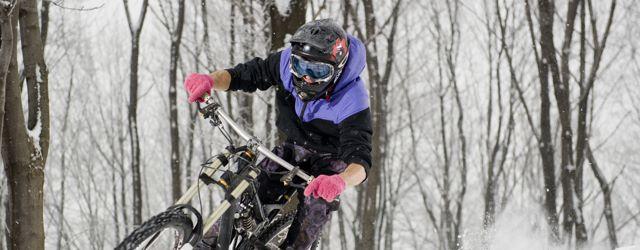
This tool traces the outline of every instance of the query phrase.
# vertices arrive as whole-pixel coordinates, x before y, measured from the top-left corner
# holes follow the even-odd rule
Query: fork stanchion
[[[203,232],[207,232],[220,217],[229,209],[231,205],[231,201],[238,199],[243,192],[249,187],[249,182],[242,180],[237,186],[230,194],[232,198],[230,200],[226,199],[221,203],[218,207],[205,221],[204,228]]]

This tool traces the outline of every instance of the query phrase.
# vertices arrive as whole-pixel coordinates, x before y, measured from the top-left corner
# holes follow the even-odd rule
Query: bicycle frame
[[[308,184],[313,180],[313,176],[311,176],[274,154],[267,148],[256,137],[252,136],[235,122],[224,112],[219,104],[214,102],[209,96],[205,102],[206,106],[199,109],[204,118],[208,118],[212,119],[212,125],[217,126],[223,125],[221,120],[228,125],[246,142],[249,149],[254,152],[258,152],[290,171],[282,179],[286,186],[291,181],[295,175],[302,179]],[[203,232],[207,232],[214,224],[231,206],[233,200],[239,199],[242,194],[250,187],[250,182],[243,178],[229,193],[230,197],[226,198],[221,203],[204,221]],[[189,188],[182,197],[179,198],[175,205],[187,204],[190,201],[197,195],[200,189],[209,185],[199,178],[198,181]],[[222,167],[229,163],[223,161],[219,156],[202,173],[210,178],[214,178],[214,174]],[[255,179],[259,173],[254,170],[249,170],[248,177]],[[226,160],[233,152],[228,151],[222,154]],[[147,243],[147,247],[153,245],[155,237]],[[256,159],[260,155],[255,155]]]

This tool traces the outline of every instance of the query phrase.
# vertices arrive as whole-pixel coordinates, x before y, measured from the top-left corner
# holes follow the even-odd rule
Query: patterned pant
[[[285,243],[287,249],[309,249],[319,236],[323,227],[330,219],[331,207],[329,203],[322,199],[316,199],[312,197],[303,197],[301,190],[298,194],[301,201],[295,218],[291,227]],[[346,168],[346,164],[338,158],[333,157],[329,154],[322,154],[291,143],[285,143],[274,148],[273,152],[280,157],[294,165],[299,166],[302,170],[311,175],[316,176],[323,174],[328,175],[340,173]],[[257,187],[259,196],[263,204],[274,204],[275,200],[287,191],[279,179],[282,176],[272,173],[285,170],[274,162],[267,158],[260,163],[260,167],[264,170],[257,179],[258,185]],[[204,241],[207,241],[206,237],[213,238],[211,236],[217,235],[218,229],[217,224],[206,235]],[[207,249],[205,248],[194,248],[197,249]]]
[[[286,243],[288,249],[308,249],[320,234],[323,227],[330,219],[331,207],[325,200],[311,197],[304,197],[299,191],[301,203],[298,208],[298,212],[289,232]],[[346,164],[340,159],[333,157],[329,154],[321,154],[298,145],[286,143],[275,148],[274,153],[294,165],[298,166],[307,173],[316,176],[321,174],[330,175],[342,172],[346,168]],[[267,199],[275,197],[267,193],[277,194],[284,191],[282,184],[279,180],[279,176],[274,176],[277,178],[267,178],[267,181],[260,181],[259,194]],[[282,168],[277,164],[268,159],[260,163],[267,174],[265,175],[270,177],[268,171],[277,171]],[[268,192],[264,195],[262,192]]]

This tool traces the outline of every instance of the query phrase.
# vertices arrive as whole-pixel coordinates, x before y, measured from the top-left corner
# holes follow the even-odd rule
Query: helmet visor
[[[294,54],[291,58],[291,72],[296,76],[300,78],[307,76],[316,82],[323,81],[328,81],[333,75],[334,71],[334,67],[330,64],[322,62],[318,62],[310,61],[306,60],[299,56]]]

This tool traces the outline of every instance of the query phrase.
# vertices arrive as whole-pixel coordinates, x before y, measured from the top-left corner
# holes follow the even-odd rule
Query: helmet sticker
[[[343,57],[345,48],[346,48],[346,39],[337,38],[333,46],[331,55],[333,56],[333,60],[337,60],[339,57]]]

